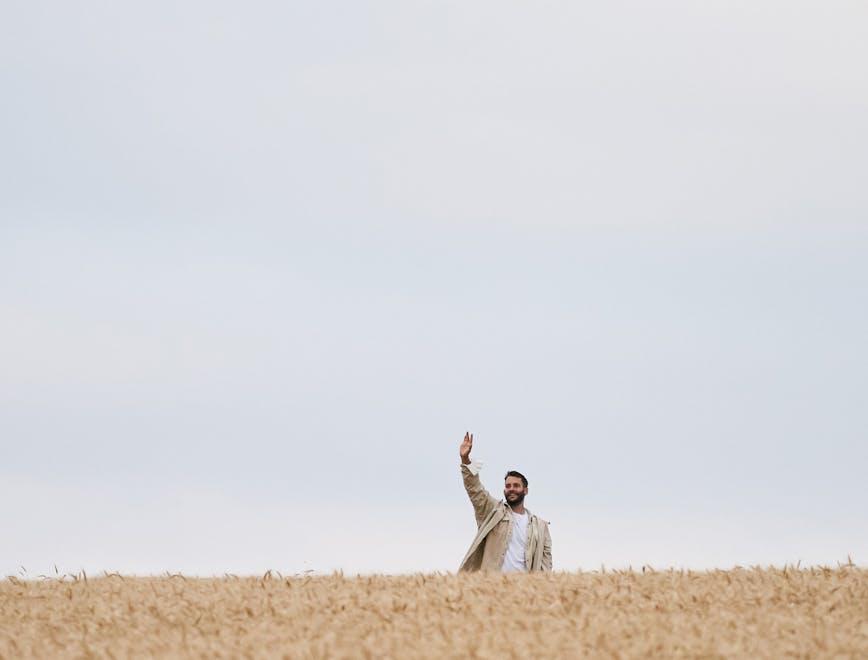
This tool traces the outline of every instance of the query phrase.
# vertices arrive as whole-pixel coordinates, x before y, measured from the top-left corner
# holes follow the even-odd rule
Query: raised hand
[[[473,435],[468,432],[466,432],[463,440],[460,446],[460,451],[459,451],[462,463],[465,464],[470,464],[470,453],[472,449],[473,439]]]

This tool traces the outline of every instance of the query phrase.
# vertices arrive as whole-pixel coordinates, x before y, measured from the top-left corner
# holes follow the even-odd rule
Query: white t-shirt
[[[525,551],[527,538],[527,530],[529,519],[529,514],[526,511],[521,515],[511,512],[513,519],[512,531],[502,566],[502,572],[526,571]]]

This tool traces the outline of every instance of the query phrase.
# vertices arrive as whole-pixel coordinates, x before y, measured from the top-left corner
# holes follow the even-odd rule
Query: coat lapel
[[[506,512],[507,505],[501,501],[501,506],[495,508],[482,523],[472,544],[461,563],[459,570],[478,570],[479,566],[473,567],[472,564],[481,562],[481,557],[475,559],[473,554],[477,553],[482,542]],[[529,572],[541,569],[541,555],[542,546],[540,542],[541,536],[539,519],[527,509],[529,517],[526,557]]]

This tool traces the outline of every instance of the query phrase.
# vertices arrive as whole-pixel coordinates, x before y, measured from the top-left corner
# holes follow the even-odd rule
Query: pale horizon
[[[501,497],[505,471],[518,468],[530,480],[526,507],[551,523],[553,570],[667,567],[701,569],[759,565],[867,563],[868,291],[868,48],[865,6],[845,2],[479,3],[168,3],[32,3],[8,6],[1,26],[0,201],[0,575],[117,571],[136,574],[389,573],[455,571],[475,533],[474,515],[460,479],[458,445],[471,430],[486,487]]]

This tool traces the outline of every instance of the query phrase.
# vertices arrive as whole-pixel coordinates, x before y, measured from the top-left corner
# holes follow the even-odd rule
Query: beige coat
[[[512,532],[513,518],[509,505],[504,501],[493,497],[483,486],[475,468],[462,464],[461,470],[465,488],[473,505],[478,529],[477,533],[459,568],[459,572],[486,570],[500,571]],[[551,540],[548,522],[526,510],[530,517],[528,527],[528,535],[526,547],[526,562],[529,572],[552,570]]]

